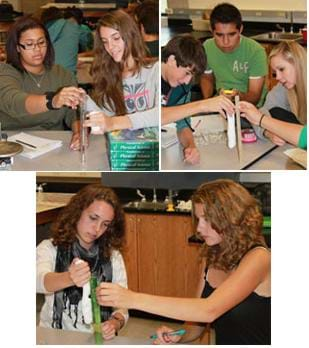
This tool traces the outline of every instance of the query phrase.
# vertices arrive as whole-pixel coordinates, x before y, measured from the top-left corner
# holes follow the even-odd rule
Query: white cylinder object
[[[231,149],[235,147],[236,145],[236,141],[235,122],[235,114],[233,113],[234,114],[227,115],[227,131],[228,143],[228,147]]]

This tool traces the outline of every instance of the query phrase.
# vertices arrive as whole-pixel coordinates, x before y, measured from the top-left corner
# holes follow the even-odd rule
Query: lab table
[[[203,145],[197,145],[200,153],[200,163],[196,165],[189,164],[183,161],[183,148],[179,143],[175,144],[170,147],[161,150],[161,170],[186,170],[190,171],[197,170],[238,170],[242,169],[259,170],[300,170],[305,169],[284,155],[284,151],[294,147],[288,144],[278,147],[269,141],[259,139],[254,143],[247,143],[242,146],[243,152],[241,161],[239,161],[237,147],[229,149],[227,144],[219,143]]]
[[[56,217],[61,209],[68,204],[70,200],[75,194],[65,193],[43,192],[38,192],[36,195],[36,222],[38,225],[47,223],[53,221]]]
[[[28,134],[49,139],[62,141],[62,146],[38,157],[31,159],[23,157],[19,154],[14,157],[14,162],[10,169],[12,170],[33,171],[106,171],[110,170],[105,136],[101,135],[89,135],[89,145],[86,151],[86,162],[82,164],[80,151],[74,151],[69,149],[72,133],[71,131],[26,131]],[[8,137],[20,132],[18,131],[7,131]]]
[[[36,327],[36,344],[39,345],[95,345],[94,335],[90,333],[79,332],[75,331],[69,331],[57,329],[53,329],[40,327]],[[120,332],[119,336],[107,341],[103,341],[103,345],[148,345],[152,343],[152,340],[145,338],[145,339],[126,336],[122,336]],[[134,335],[134,333],[131,334]]]

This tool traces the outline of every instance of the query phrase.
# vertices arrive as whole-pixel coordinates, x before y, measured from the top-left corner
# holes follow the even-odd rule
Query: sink
[[[156,211],[160,210],[161,211],[165,211],[166,209],[166,204],[163,202],[152,202],[135,201],[125,204],[124,207],[125,209],[129,209],[136,210],[136,209],[141,210],[145,210]]]
[[[253,36],[250,37],[253,39],[259,41],[273,42],[288,41],[301,41],[302,39],[302,34],[296,33],[275,32],[268,32],[266,33],[260,34]]]

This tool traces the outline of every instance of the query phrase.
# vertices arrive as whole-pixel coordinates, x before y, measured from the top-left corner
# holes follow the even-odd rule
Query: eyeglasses
[[[47,47],[47,41],[45,40],[41,40],[43,41],[39,41],[35,43],[29,43],[23,44],[19,43],[17,44],[25,50],[32,50],[36,49],[36,47],[40,48]]]

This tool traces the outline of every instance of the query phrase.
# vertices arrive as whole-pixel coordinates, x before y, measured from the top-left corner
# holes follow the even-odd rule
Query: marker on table
[[[164,335],[169,336],[181,336],[185,334],[186,332],[186,330],[184,329],[180,329],[178,330],[177,330],[169,332],[165,332]],[[155,334],[150,336],[150,339],[156,339],[158,338],[157,334]]]

